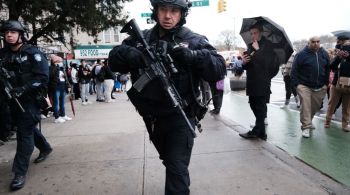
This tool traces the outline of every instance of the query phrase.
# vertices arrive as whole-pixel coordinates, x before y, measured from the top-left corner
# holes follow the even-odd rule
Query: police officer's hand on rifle
[[[189,49],[188,47],[183,47],[185,46],[176,45],[172,50],[170,54],[172,58],[176,61],[178,61],[185,64],[194,64],[196,63],[197,55],[197,51]]]
[[[132,69],[136,69],[141,67],[145,67],[145,62],[144,58],[143,53],[134,47],[133,47],[126,45],[120,45],[115,47],[117,48],[115,49],[113,49],[110,54],[109,60],[110,62],[110,64],[118,63],[116,59],[123,59],[125,60],[123,63],[124,66],[127,65]]]
[[[132,47],[128,46],[128,51],[126,55],[127,60],[128,60],[131,67],[131,68],[135,68],[144,67],[145,63],[144,57],[142,52],[137,49],[134,47]]]
[[[23,86],[24,87],[16,87],[12,89],[11,88],[10,94],[11,94],[13,98],[18,98],[23,95],[23,94],[26,90],[27,89]]]

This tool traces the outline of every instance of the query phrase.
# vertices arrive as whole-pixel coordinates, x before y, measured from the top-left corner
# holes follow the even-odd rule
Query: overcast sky
[[[230,30],[235,31],[238,37],[242,22],[242,18],[261,16],[266,16],[273,20],[284,28],[291,41],[302,39],[307,39],[314,35],[323,35],[327,34],[331,35],[331,31],[342,30],[350,30],[350,0],[332,0],[328,1],[322,0],[292,0],[288,1],[282,0],[227,0],[227,11],[222,13],[217,13],[217,4],[218,0],[209,0],[209,6],[201,7],[192,7],[187,19],[187,26],[196,32],[205,35],[212,42],[220,38],[217,36],[224,30]],[[146,18],[141,18],[141,13],[150,13],[151,6],[148,0],[135,0],[124,7],[130,14],[130,19],[135,18],[141,29],[150,28],[153,26],[146,23]]]

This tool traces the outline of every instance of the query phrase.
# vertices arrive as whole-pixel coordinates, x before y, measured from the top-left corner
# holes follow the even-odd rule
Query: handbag
[[[350,85],[350,78],[348,77],[346,77],[340,76],[338,80],[338,85],[339,83],[340,87],[349,87]]]
[[[223,91],[224,89],[224,79],[217,81],[216,84],[216,89],[219,90]]]

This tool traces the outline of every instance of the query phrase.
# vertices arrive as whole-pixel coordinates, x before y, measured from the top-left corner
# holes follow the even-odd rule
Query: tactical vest
[[[127,92],[130,99],[138,111],[141,116],[165,116],[176,112],[176,110],[169,99],[164,91],[163,87],[159,78],[156,78],[151,81],[139,92],[133,87]],[[192,78],[191,71],[187,70],[188,66],[184,65],[179,65],[174,62],[176,67],[179,72],[170,76],[170,77],[183,100],[185,105],[188,105],[183,108],[188,115],[191,115],[190,107],[195,101],[194,94],[191,86],[193,81],[189,80]],[[145,37],[150,46],[154,45],[158,40],[152,36],[152,29],[143,31]],[[188,28],[182,27],[177,33],[173,35],[179,38],[181,40],[173,40],[176,41],[181,41],[186,35],[186,34],[191,32]],[[145,70],[140,70],[131,72],[131,78],[133,85]],[[169,43],[170,47],[172,47],[172,43]],[[143,48],[138,48],[143,52]],[[136,47],[140,44],[136,43]]]

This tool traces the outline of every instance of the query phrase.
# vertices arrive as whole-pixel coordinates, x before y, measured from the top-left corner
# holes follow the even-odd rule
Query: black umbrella
[[[252,43],[252,41],[250,33],[250,29],[253,25],[257,24],[261,26],[262,26],[263,30],[262,34],[266,39],[270,40],[273,44],[275,49],[274,50],[276,53],[278,57],[280,64],[282,64],[286,63],[293,52],[293,48],[291,43],[283,27],[282,27],[267,17],[261,16],[259,17],[247,18],[243,18],[242,26],[241,29],[240,34],[246,44],[247,45],[251,43]]]
[[[342,37],[340,36],[350,38],[350,31],[346,30],[340,30],[332,32],[333,35],[338,38],[338,37]]]

